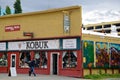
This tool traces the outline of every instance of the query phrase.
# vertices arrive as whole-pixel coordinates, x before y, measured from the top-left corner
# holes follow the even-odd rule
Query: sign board
[[[59,40],[57,39],[55,40],[39,40],[31,41],[27,41],[13,42],[8,42],[8,50],[46,50],[55,49],[59,49]]]
[[[6,44],[7,43],[4,42],[0,43],[0,51],[6,50]]]
[[[10,72],[11,76],[17,76],[16,69],[15,67],[10,67]]]
[[[77,39],[63,39],[63,49],[76,49],[77,47]]]
[[[68,33],[70,29],[70,19],[68,14],[64,14],[64,32]]]
[[[20,25],[11,25],[9,26],[5,26],[5,32],[9,32],[16,31],[20,31]]]

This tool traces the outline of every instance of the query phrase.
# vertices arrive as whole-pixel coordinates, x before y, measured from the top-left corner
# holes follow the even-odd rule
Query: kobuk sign
[[[54,49],[52,50],[57,49],[59,49],[59,40],[57,39],[55,40],[39,40],[31,41],[27,41],[13,42],[8,42],[8,50],[49,50]]]
[[[30,42],[26,42],[26,49],[48,49],[49,48],[48,45],[48,41],[28,41]]]
[[[5,26],[5,32],[18,31],[20,31],[20,25],[12,25],[8,26]]]

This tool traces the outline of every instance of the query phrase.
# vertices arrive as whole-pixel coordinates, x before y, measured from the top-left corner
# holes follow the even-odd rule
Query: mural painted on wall
[[[104,42],[96,42],[96,67],[99,68],[108,68],[109,66],[109,60],[110,58],[109,57],[110,55],[108,51],[108,43]]]
[[[85,68],[90,68],[95,66],[93,66],[94,62],[94,43],[95,42],[91,41],[84,40],[83,43],[83,55],[84,55],[83,59],[84,65],[83,63],[84,67]]]
[[[113,68],[120,68],[120,44],[118,44],[110,43],[109,52],[110,50],[111,57],[110,55],[111,59],[110,64],[111,62],[110,66]]]

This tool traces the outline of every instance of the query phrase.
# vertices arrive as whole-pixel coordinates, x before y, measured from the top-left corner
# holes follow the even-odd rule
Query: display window
[[[30,62],[31,58],[30,52],[21,52],[20,55],[20,67],[23,68],[28,68],[29,67],[28,64]]]
[[[62,62],[63,68],[76,68],[77,66],[77,52],[75,51],[64,51],[62,57]]]
[[[37,51],[36,53],[35,51],[34,57],[36,61],[35,67],[42,68],[47,68],[47,60],[48,62],[47,56],[47,52],[43,51]]]
[[[0,67],[6,67],[8,65],[7,54],[8,53],[0,53]]]

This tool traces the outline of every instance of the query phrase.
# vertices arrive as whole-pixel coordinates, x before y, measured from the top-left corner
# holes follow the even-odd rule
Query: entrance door
[[[59,55],[58,54],[60,53],[52,53],[51,56],[51,74],[53,75],[57,75],[58,74],[58,70],[59,66],[58,65],[59,61],[58,58],[59,60]]]
[[[52,55],[53,59],[53,74],[57,75],[57,54],[54,54]]]
[[[11,61],[10,59],[11,62],[10,67],[16,67],[16,54],[11,54]]]
[[[16,69],[16,54],[11,54],[10,59],[10,70],[9,68],[10,72],[9,70],[9,76],[17,76]]]

